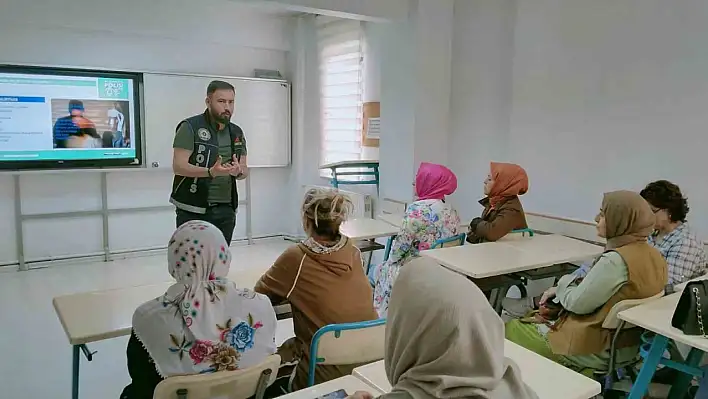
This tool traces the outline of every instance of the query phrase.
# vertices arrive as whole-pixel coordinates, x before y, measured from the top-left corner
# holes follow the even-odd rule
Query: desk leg
[[[80,354],[80,345],[73,345],[72,348],[72,399],[79,399],[79,376]]]
[[[683,372],[679,372],[669,392],[668,399],[681,399],[685,397],[690,383],[694,376]],[[689,353],[684,363],[690,367],[698,367],[703,357],[704,352],[696,348],[692,348]]]
[[[652,378],[662,358],[664,352],[668,344],[668,338],[657,334],[653,339],[652,344],[638,376],[629,394],[628,399],[642,399],[644,396],[648,388]]]

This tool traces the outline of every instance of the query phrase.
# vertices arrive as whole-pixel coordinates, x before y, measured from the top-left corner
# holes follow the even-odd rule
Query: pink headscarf
[[[416,195],[419,200],[432,199],[438,199],[442,200],[447,195],[454,193],[457,187],[457,180],[456,176],[451,170],[444,166],[432,163],[422,162],[418,169],[415,180],[415,187]]]

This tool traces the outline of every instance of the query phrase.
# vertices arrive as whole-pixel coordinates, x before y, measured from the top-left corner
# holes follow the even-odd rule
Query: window
[[[320,80],[321,164],[325,164],[347,160],[360,160],[362,151],[361,135],[362,123],[362,29],[359,21],[319,16],[317,22]],[[323,176],[330,176],[330,171],[321,170]]]

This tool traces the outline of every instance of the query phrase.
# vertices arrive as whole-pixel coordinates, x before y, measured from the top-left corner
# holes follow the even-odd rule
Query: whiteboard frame
[[[227,79],[247,81],[259,81],[277,83],[283,84],[287,86],[287,128],[288,132],[287,137],[288,156],[286,164],[249,166],[249,168],[263,169],[280,168],[286,168],[292,166],[292,154],[293,150],[292,145],[293,141],[292,136],[292,84],[285,79],[275,79],[216,75],[204,74],[177,73],[167,72],[156,72],[141,72],[145,74],[163,75],[170,76],[191,77],[221,79]],[[140,85],[141,105],[141,127],[146,130],[145,122],[144,97],[144,85],[145,83],[144,78]],[[135,169],[165,169],[165,167],[151,167],[147,158],[147,150],[146,146],[147,140],[143,140],[143,155],[145,159],[144,165]]]

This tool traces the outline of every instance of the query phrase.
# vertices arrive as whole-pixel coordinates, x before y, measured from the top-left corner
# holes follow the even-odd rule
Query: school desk
[[[604,252],[602,247],[559,235],[536,235],[522,240],[514,240],[467,245],[423,251],[421,255],[434,259],[440,264],[452,270],[469,277],[477,279],[509,274],[558,264],[581,261],[593,258]]]
[[[659,299],[637,306],[619,313],[618,317],[622,320],[655,333],[639,374],[629,394],[629,399],[639,399],[644,397],[657,367],[660,363],[680,371],[679,376],[674,380],[668,397],[671,399],[676,398],[683,398],[691,380],[695,376],[701,377],[703,373],[699,366],[705,352],[708,352],[708,337],[684,335],[682,331],[671,326],[672,317],[682,292],[678,292]],[[668,361],[662,359],[670,339],[687,345],[692,348],[684,362]]]
[[[505,356],[513,361],[519,368],[522,379],[530,388],[534,390],[539,398],[546,399],[589,399],[599,394],[601,390],[600,383],[549,360],[510,341],[505,340]],[[389,392],[392,388],[386,376],[383,360],[359,367],[353,370],[353,375],[361,379],[373,388],[383,392]]]
[[[82,351],[88,362],[92,360],[94,352],[90,351],[87,344],[108,339],[129,335],[132,327],[132,316],[136,308],[145,302],[158,297],[165,293],[172,282],[73,294],[53,298],[53,306],[72,347],[72,399],[78,399],[80,355]],[[238,281],[241,287],[252,288],[267,268],[262,267],[243,270],[231,270],[229,275],[233,276],[232,281]],[[287,314],[291,311],[289,305],[276,306],[276,314]]]
[[[344,390],[347,395],[351,395],[358,391],[366,391],[377,397],[383,393],[373,388],[363,381],[353,376],[348,375],[297,391],[280,397],[282,399],[314,399],[339,390]]]

